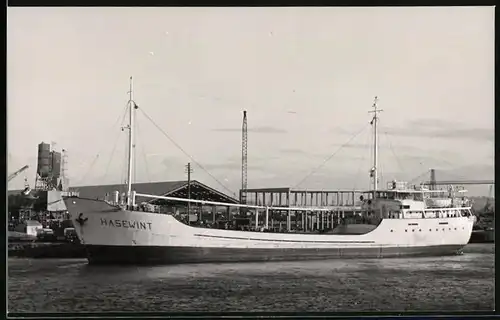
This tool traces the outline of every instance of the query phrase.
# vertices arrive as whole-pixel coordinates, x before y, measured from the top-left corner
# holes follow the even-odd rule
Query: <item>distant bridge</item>
[[[441,181],[426,181],[422,184],[427,185],[493,185],[495,184],[494,180],[462,180],[464,181],[456,180],[445,180]]]

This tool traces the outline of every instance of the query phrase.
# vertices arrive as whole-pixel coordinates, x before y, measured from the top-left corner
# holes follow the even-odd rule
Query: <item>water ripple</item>
[[[48,260],[8,259],[8,309],[12,312],[133,311],[408,311],[449,311],[490,310],[494,309],[494,245],[472,245],[465,248],[465,255],[439,258],[332,260],[304,262],[281,262],[234,264],[210,264],[144,267],[104,267],[87,265],[86,260]]]

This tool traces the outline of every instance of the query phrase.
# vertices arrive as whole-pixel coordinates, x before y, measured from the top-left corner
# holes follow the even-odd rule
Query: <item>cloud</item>
[[[447,120],[431,118],[420,118],[422,119],[417,119],[409,121],[409,125],[416,127],[435,127],[439,128],[446,127],[451,128],[458,125],[462,125],[463,123],[456,122]]]
[[[436,176],[437,180],[494,180],[495,173],[494,175],[495,170],[494,166],[490,165],[469,165],[447,170],[436,170]]]
[[[494,141],[494,131],[491,129],[478,128],[450,129],[442,129],[420,130],[416,128],[408,129],[397,128],[387,132],[387,134],[395,136],[420,137],[438,138],[445,139],[465,139],[487,141]]]
[[[287,133],[287,131],[283,129],[269,126],[258,126],[260,127],[256,127],[248,128],[248,132],[257,133],[276,134],[280,134]],[[240,128],[215,128],[217,129],[212,129],[212,131],[219,132],[240,132],[243,130]]]
[[[305,151],[301,149],[291,148],[284,148],[279,150],[280,153],[286,155],[306,155],[309,154]]]
[[[494,141],[494,130],[486,128],[476,128],[468,127],[467,124],[460,122],[455,122],[446,120],[432,119],[419,119],[410,121],[406,127],[390,128],[383,129],[383,131],[390,135],[396,136],[419,137],[425,137],[443,139],[464,139],[486,141]]]
[[[394,136],[429,138],[448,139],[464,139],[486,141],[494,141],[494,130],[486,128],[476,128],[470,127],[464,122],[427,118],[410,120],[404,127],[380,127],[379,133]],[[357,132],[340,127],[332,128],[332,132],[343,135],[353,135]]]
[[[335,143],[330,145],[332,148],[332,152],[335,151],[334,147],[338,148],[342,146],[342,149],[355,149],[364,150],[367,152],[371,152],[372,144],[368,144],[352,143],[344,145],[339,143]],[[421,148],[407,145],[392,145],[392,149],[396,152],[407,151],[412,151],[421,152],[422,150]],[[383,138],[379,140],[379,150],[390,150],[391,146]]]
[[[163,157],[163,158],[160,163],[164,166],[168,168],[173,166],[177,166],[181,164],[182,164],[181,160],[176,157]],[[187,164],[187,161],[186,162]]]
[[[211,164],[207,164],[203,165],[204,168],[209,171],[220,171],[224,170],[229,171],[241,171],[242,167],[242,165],[240,161],[239,163],[233,162],[223,162],[225,163]],[[251,171],[258,170],[263,170],[265,169],[261,166],[253,165],[249,164],[247,167],[248,171],[253,170]]]
[[[307,160],[313,160],[313,165],[317,163],[330,157],[335,150],[326,150],[331,152],[326,154],[325,152],[319,153],[301,149],[293,148],[284,148],[277,151],[283,156],[278,158],[281,160],[286,160],[287,164],[291,159],[296,159],[300,157],[300,163],[307,165],[307,162],[301,162]],[[308,165],[311,165],[310,161]],[[338,157],[336,155],[334,158]]]
[[[348,149],[364,149],[368,151],[369,151],[372,146],[371,144],[355,144],[353,143],[344,145],[339,143],[336,143],[331,145],[333,147],[340,147]]]
[[[230,156],[220,161],[215,163],[211,163],[203,164],[204,168],[209,171],[238,171],[241,175],[242,161],[241,156]],[[249,155],[248,159],[248,163],[247,167],[248,171],[260,171],[258,172],[272,171],[269,167],[270,161],[280,159],[280,157],[276,157],[268,156],[264,157],[258,156],[253,156]]]
[[[344,135],[353,135],[357,133],[357,131],[350,129],[350,130],[340,127],[335,127],[331,129],[331,132]]]
[[[417,163],[431,167],[436,167],[445,166],[449,168],[455,166],[452,162],[446,159],[452,159],[456,160],[459,155],[453,155],[452,157],[448,156],[444,157],[435,157],[427,155],[421,154],[412,155],[408,154],[404,154],[402,155],[398,155],[396,158],[404,163],[408,163],[411,165]]]
[[[281,160],[288,160],[293,156],[298,157],[298,156],[310,159],[313,158],[321,158],[321,159],[325,158],[329,156],[330,155],[321,153],[323,154],[316,153],[306,150],[294,148],[282,148],[284,149],[279,149],[278,152],[283,156],[278,158]]]

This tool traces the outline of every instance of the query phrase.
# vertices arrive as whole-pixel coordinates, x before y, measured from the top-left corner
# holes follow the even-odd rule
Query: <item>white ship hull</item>
[[[180,222],[171,215],[138,211],[119,210],[102,201],[78,198],[69,198],[65,201],[80,241],[86,246],[89,263],[186,263],[215,262],[320,259],[359,257],[384,258],[389,257],[447,255],[455,254],[468,243],[472,231],[473,217],[434,218],[424,219],[385,219],[371,232],[359,235],[276,233],[240,231],[192,227]]]

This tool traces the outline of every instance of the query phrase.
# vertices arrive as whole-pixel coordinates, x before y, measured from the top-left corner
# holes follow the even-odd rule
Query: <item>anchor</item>
[[[87,217],[83,218],[83,213],[80,213],[77,219],[76,220],[79,224],[83,226],[83,225],[88,219]]]

